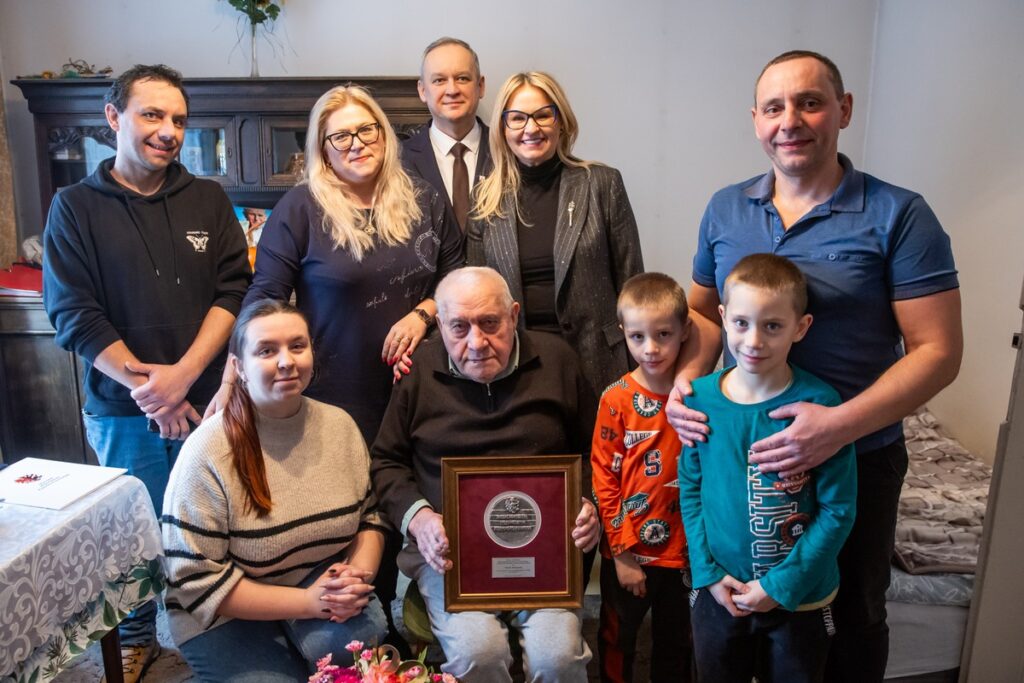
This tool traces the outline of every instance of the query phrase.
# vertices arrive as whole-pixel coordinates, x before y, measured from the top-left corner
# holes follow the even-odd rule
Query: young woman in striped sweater
[[[300,312],[285,302],[265,300],[248,305],[239,315],[228,349],[238,376],[226,408],[203,422],[185,444],[171,474],[162,517],[168,587],[165,601],[173,637],[192,668],[203,681],[261,683],[303,680],[314,670],[315,660],[330,652],[343,661],[348,655],[343,646],[354,639],[381,643],[387,624],[371,585],[380,563],[386,529],[370,487],[368,450],[353,419],[342,410],[302,396],[314,369],[308,325]]]

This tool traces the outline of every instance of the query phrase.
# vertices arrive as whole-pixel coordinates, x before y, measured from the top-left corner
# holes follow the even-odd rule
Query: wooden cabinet
[[[310,110],[320,95],[336,84],[352,82],[368,87],[387,114],[400,137],[405,137],[429,120],[429,113],[417,94],[416,77],[335,78],[214,78],[184,79],[190,99],[188,128],[180,156],[181,162],[194,174],[219,181],[236,204],[271,208],[287,189],[297,183]],[[54,192],[90,174],[101,160],[114,154],[116,143],[113,131],[107,126],[103,113],[103,97],[110,85],[110,79],[19,79],[11,82],[22,90],[34,119],[42,215],[46,216]]]
[[[95,463],[96,459],[85,439],[81,416],[83,400],[80,384],[82,373],[79,361],[74,355],[59,348],[54,342],[54,330],[47,319],[40,296],[0,296],[0,388],[0,451],[5,462],[10,463],[25,457],[36,457],[80,463]]]
[[[405,137],[429,120],[429,113],[418,97],[415,77],[377,78],[335,78],[185,79],[190,99],[189,121],[179,160],[193,173],[220,182],[235,205],[271,208],[299,178],[310,109],[321,95],[336,84],[352,82],[368,87],[389,117],[399,137]],[[0,452],[7,463],[29,456],[84,462],[96,462],[85,440],[81,417],[81,369],[77,358],[57,347],[39,297],[0,297]],[[87,177],[102,160],[115,154],[116,139],[103,114],[103,98],[111,83],[110,79],[22,79],[11,81],[22,90],[33,116],[42,216],[46,216],[55,191]]]

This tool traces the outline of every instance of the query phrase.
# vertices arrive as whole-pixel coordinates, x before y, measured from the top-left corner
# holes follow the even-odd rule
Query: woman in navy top
[[[398,158],[399,143],[383,110],[360,86],[338,86],[322,95],[311,111],[306,144],[303,180],[282,198],[267,221],[258,247],[254,279],[244,303],[263,298],[286,300],[294,294],[297,307],[307,316],[318,355],[314,378],[305,395],[342,408],[354,418],[368,444],[373,442],[389,397],[393,379],[408,371],[411,355],[431,327],[436,311],[432,296],[435,285],[447,272],[464,264],[463,236],[434,189],[404,173]]]

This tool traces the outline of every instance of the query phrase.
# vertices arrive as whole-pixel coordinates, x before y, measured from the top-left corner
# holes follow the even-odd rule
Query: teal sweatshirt
[[[685,449],[679,460],[681,513],[687,537],[694,589],[712,585],[728,574],[743,582],[759,579],[765,592],[788,611],[819,606],[830,601],[839,583],[837,556],[853,525],[856,501],[857,471],[853,444],[849,445],[808,473],[807,481],[782,482],[776,473],[761,474],[748,461],[748,452],[752,443],[784,429],[792,420],[773,420],[767,414],[779,406],[802,401],[833,407],[841,401],[836,391],[819,379],[792,365],[794,376],[791,386],[774,399],[755,404],[737,404],[721,393],[723,370],[696,380],[686,405],[707,415],[711,432],[707,441]]]

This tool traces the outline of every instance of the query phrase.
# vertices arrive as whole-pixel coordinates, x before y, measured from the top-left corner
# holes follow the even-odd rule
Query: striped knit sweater
[[[178,644],[230,620],[216,615],[219,604],[243,577],[270,584],[295,586],[310,572],[311,568],[342,552],[362,529],[385,529],[370,487],[368,451],[355,423],[344,410],[306,398],[296,416],[279,420],[260,416],[258,428],[272,503],[271,513],[261,518],[247,509],[244,490],[233,466],[220,413],[203,422],[183,446],[170,477],[161,521],[168,589],[165,598],[171,633]]]

